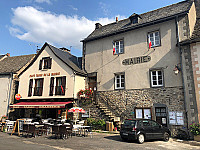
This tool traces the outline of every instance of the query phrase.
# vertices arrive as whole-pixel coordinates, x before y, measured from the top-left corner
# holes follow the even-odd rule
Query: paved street
[[[157,141],[148,141],[142,144],[138,144],[135,142],[123,142],[118,134],[116,134],[94,133],[93,138],[87,137],[73,137],[65,140],[59,139],[55,139],[54,137],[50,136],[46,137],[44,136],[33,138],[17,137],[19,136],[15,135],[10,136],[9,134],[0,132],[0,150],[20,150],[24,149],[33,150],[72,150],[76,150],[78,149],[83,150],[96,149],[100,150],[107,149],[116,149],[114,150],[121,149],[127,149],[142,150],[140,149],[149,150],[170,150],[187,150],[192,149],[190,150],[200,149],[200,147],[198,146],[192,146],[188,144],[181,143],[173,141],[171,138],[169,142]]]

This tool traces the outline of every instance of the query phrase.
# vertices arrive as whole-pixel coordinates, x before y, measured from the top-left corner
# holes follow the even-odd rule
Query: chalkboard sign
[[[25,121],[25,119],[17,119],[15,123],[15,125],[11,134],[11,135],[16,132],[18,132],[18,136],[20,136],[22,131],[23,131],[23,125]]]

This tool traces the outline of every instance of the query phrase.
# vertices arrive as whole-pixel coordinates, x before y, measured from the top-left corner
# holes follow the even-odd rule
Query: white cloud
[[[75,11],[79,11],[77,10],[79,9],[71,5],[68,5],[69,7]]]
[[[51,4],[51,1],[49,0],[35,0],[35,2],[40,3],[46,3]]]
[[[100,7],[102,10],[105,16],[106,15],[107,16],[109,14],[108,5],[102,2],[99,2]]]
[[[40,11],[30,6],[28,7],[19,7],[15,9],[13,9],[13,17],[11,21],[13,26],[9,28],[10,34],[22,40],[23,40],[36,43],[42,43],[47,42],[61,46],[72,46],[77,48],[75,49],[80,49],[81,51],[81,47],[82,43],[79,41],[85,38],[93,31],[95,27],[95,23],[99,22],[103,25],[110,23],[115,21],[115,19],[104,18],[100,18],[94,21],[90,20],[85,17],[72,16],[58,15],[48,12]]]

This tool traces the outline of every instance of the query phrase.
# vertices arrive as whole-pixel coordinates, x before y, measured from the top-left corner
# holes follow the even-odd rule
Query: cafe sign
[[[123,66],[124,65],[132,65],[142,63],[148,62],[152,59],[151,58],[150,56],[139,56],[141,57],[137,57],[125,59],[122,61]]]

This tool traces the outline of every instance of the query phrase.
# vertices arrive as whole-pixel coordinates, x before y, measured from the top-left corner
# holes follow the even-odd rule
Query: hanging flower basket
[[[91,98],[93,95],[93,90],[91,89],[87,89],[83,90],[81,89],[77,94],[78,98],[79,97]]]

